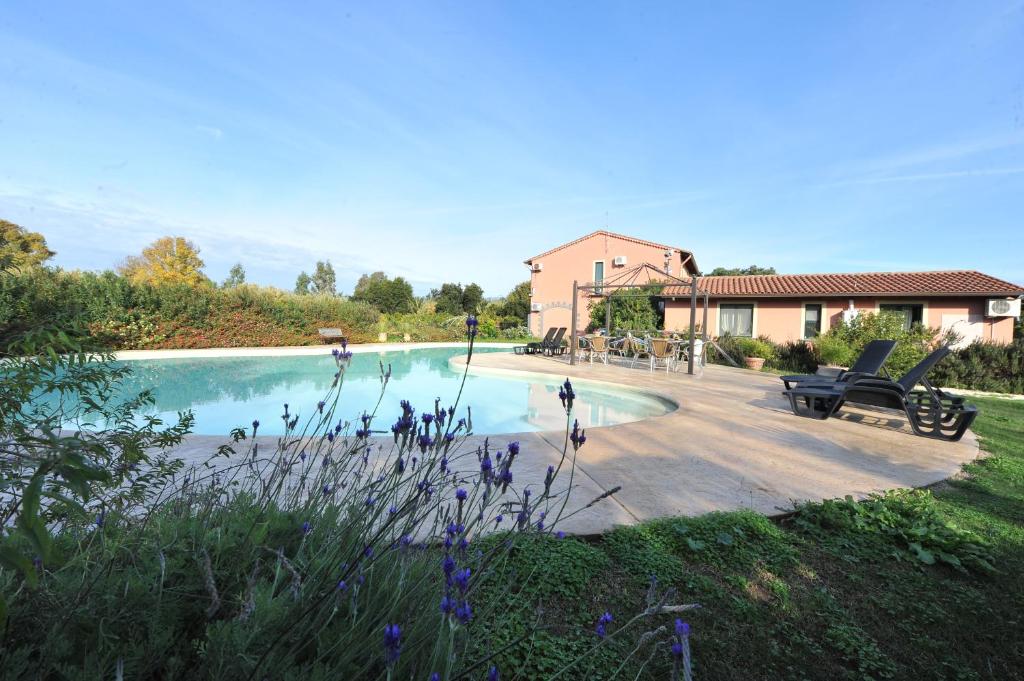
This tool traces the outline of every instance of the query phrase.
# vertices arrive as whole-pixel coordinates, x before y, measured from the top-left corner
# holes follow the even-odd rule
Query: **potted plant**
[[[771,358],[774,354],[774,349],[771,344],[764,340],[757,338],[741,338],[737,340],[737,345],[743,355],[745,365],[750,369],[761,371],[766,360]]]

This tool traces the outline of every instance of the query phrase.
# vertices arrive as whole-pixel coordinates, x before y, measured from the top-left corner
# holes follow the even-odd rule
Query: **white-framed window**
[[[803,304],[801,338],[805,340],[813,339],[822,333],[824,329],[823,322],[825,311],[824,303],[808,302]]]
[[[904,319],[904,329],[908,331],[915,325],[924,323],[925,309],[924,303],[910,302],[893,302],[889,303],[879,303],[878,308],[879,312],[894,312],[903,315]]]
[[[604,272],[605,264],[603,260],[598,261],[594,261],[594,280],[595,287],[593,292],[596,294],[601,294],[602,290],[600,286],[604,279]]]
[[[719,334],[729,334],[733,336],[753,337],[755,328],[755,311],[756,307],[754,303],[719,303],[719,317],[718,330]]]

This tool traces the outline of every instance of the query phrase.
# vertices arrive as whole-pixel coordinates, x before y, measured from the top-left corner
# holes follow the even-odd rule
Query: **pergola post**
[[[606,297],[606,312],[605,317],[606,325],[605,323],[606,332],[609,336],[611,335],[612,311],[611,294],[609,293]]]
[[[694,374],[694,360],[696,332],[695,333],[696,319],[697,289],[697,278],[695,274],[690,281],[690,317],[689,340],[688,365],[687,373],[691,375]],[[705,308],[705,316],[706,314],[706,306]]]
[[[578,281],[574,279],[573,284],[572,304],[571,313],[572,317],[571,321],[570,352],[570,365],[576,365],[577,335],[577,321],[578,299]]]
[[[708,325],[708,309],[709,297],[707,292],[705,292],[704,297],[703,313],[702,332],[702,340],[706,342],[708,339]]]

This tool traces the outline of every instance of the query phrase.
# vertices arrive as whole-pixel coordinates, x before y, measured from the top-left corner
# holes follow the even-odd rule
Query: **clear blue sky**
[[[222,279],[233,262],[242,261],[251,280],[291,288],[297,272],[329,257],[345,291],[361,273],[379,269],[408,277],[420,293],[444,280],[481,283],[488,295],[500,295],[527,275],[522,259],[595,229],[606,228],[694,250],[702,267],[762,264],[787,272],[973,268],[1024,283],[1024,1],[739,3],[471,2],[352,3],[347,9],[335,2],[83,2],[6,0],[0,13],[0,216],[46,234],[62,267],[104,269],[163,234],[184,234],[199,243],[211,277]]]

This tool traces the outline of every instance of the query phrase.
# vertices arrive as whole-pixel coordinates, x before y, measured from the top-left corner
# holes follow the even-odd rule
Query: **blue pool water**
[[[172,423],[178,411],[192,409],[196,417],[193,433],[225,436],[233,427],[246,426],[258,418],[261,434],[280,434],[283,430],[282,405],[288,402],[291,412],[309,416],[329,389],[336,367],[326,350],[323,356],[188,358],[128,361],[134,372],[125,389],[132,391],[152,389],[156,403],[149,413]],[[465,348],[434,348],[355,354],[346,374],[336,416],[353,421],[365,410],[371,411],[380,394],[379,363],[391,364],[392,376],[374,426],[384,429],[400,412],[399,401],[407,398],[419,412],[432,409],[435,398],[440,397],[443,406],[455,401],[463,372],[450,369],[449,358],[465,354]],[[472,407],[474,433],[482,434],[564,429],[565,415],[558,397],[558,378],[516,377],[468,374],[458,416],[463,416],[466,404]],[[576,386],[577,400],[574,415],[584,427],[613,425],[663,414],[674,406],[655,397],[596,384],[582,383]],[[478,353],[491,351],[480,347]]]

